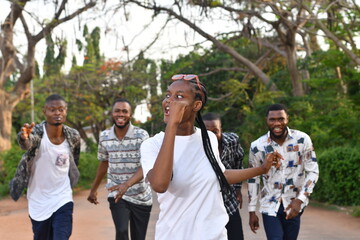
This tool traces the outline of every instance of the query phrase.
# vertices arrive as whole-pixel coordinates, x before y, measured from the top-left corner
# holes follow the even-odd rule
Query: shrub
[[[99,162],[97,158],[97,154],[93,152],[91,153],[86,152],[82,152],[81,151],[79,164],[80,178],[78,186],[87,188],[90,186],[96,175],[96,173]]]
[[[320,170],[320,176],[313,193],[312,197],[320,201],[321,201],[344,206],[350,206],[360,205],[360,151],[359,147],[353,146],[344,146],[340,147],[337,147],[324,151],[317,156]]]
[[[19,162],[24,152],[18,145],[13,145],[13,146],[10,150],[2,152],[0,155],[0,159],[3,163],[3,170],[0,174],[0,196],[4,196],[8,194],[9,192],[9,183],[11,179],[12,179],[14,175]]]

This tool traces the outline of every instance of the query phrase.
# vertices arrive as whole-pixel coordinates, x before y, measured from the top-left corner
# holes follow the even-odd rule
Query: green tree
[[[0,47],[1,51],[0,64],[0,100],[1,104],[0,109],[0,151],[11,148],[12,112],[18,103],[29,95],[29,83],[33,79],[35,71],[35,54],[37,44],[43,39],[51,34],[53,30],[63,23],[71,21],[72,19],[95,6],[96,1],[86,1],[76,6],[75,11],[66,10],[70,3],[66,0],[58,1],[54,2],[54,12],[50,19],[42,19],[40,15],[27,9],[29,0],[21,0],[17,1],[11,1],[6,17],[1,22]],[[19,39],[25,45],[24,49],[14,43]],[[22,25],[23,30],[19,32],[18,25]],[[32,27],[31,22],[37,24]],[[34,19],[38,21],[31,21]]]

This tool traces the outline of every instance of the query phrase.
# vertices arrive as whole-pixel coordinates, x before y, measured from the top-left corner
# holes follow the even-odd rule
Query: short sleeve
[[[218,147],[218,141],[215,134],[213,132],[209,131],[208,130],[208,134],[210,139],[211,146],[215,157],[223,173],[226,169],[225,167],[221,161],[219,152]]]
[[[154,137],[151,137],[146,140],[142,143],[140,148],[141,158],[141,166],[142,164],[144,178],[146,179],[147,174],[153,167],[157,157],[160,150],[160,146],[159,144]]]

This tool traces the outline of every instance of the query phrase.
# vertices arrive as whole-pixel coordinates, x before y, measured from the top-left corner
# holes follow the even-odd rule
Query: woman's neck
[[[182,123],[178,126],[177,130],[176,135],[183,136],[192,135],[195,131],[195,126],[192,124],[188,122],[186,123]]]

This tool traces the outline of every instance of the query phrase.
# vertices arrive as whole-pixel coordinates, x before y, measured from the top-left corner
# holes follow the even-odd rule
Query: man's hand
[[[242,202],[242,196],[241,189],[237,189],[236,192],[236,197],[239,203],[240,210],[242,208],[242,204],[243,200]]]
[[[302,201],[298,199],[293,199],[286,209],[285,210],[286,214],[287,212],[286,220],[287,220],[291,219],[295,217],[300,213]]]
[[[127,183],[126,182],[121,184],[120,184],[109,188],[108,190],[109,192],[118,191],[118,192],[115,197],[115,203],[117,203],[122,197],[126,192],[127,191],[129,187]]]
[[[259,228],[259,220],[256,214],[254,213],[256,212],[249,212],[249,224],[252,231],[252,232],[256,233],[256,232]]]
[[[25,123],[21,129],[20,136],[22,140],[27,140],[29,137],[30,133],[31,133],[33,128],[35,125],[35,124],[33,121],[31,124]]]
[[[96,205],[100,203],[97,201],[97,191],[90,191],[90,193],[87,199],[90,203],[92,203]]]

